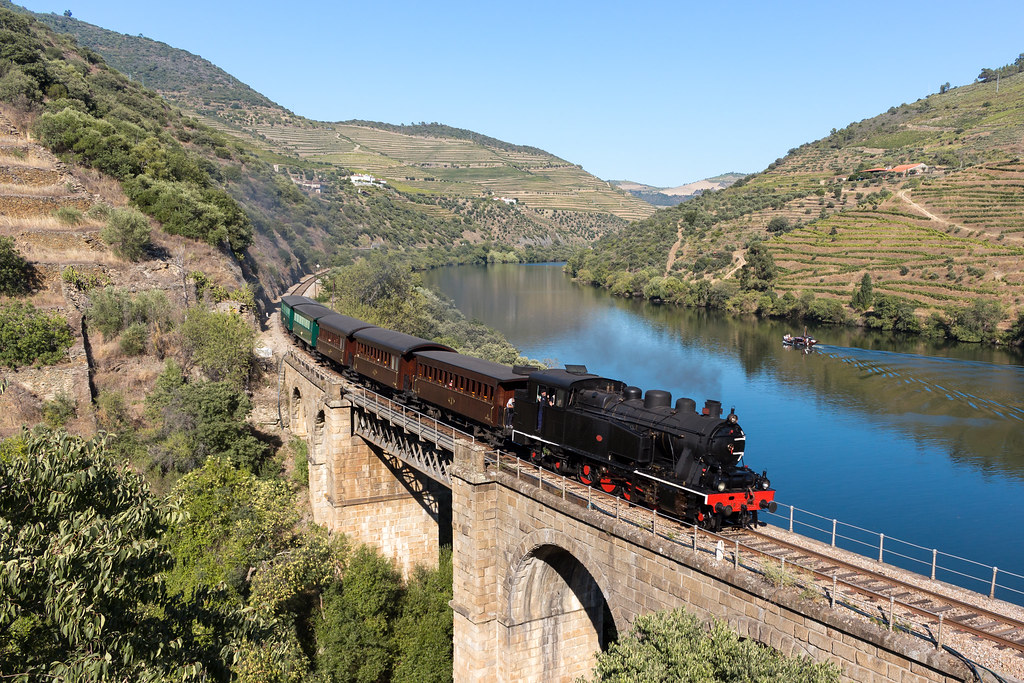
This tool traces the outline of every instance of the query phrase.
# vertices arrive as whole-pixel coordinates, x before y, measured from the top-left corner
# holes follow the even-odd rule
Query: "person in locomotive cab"
[[[539,432],[542,430],[543,424],[544,409],[549,403],[547,392],[542,389],[538,398],[537,419],[537,431]]]
[[[513,423],[513,418],[515,401],[514,396],[510,396],[506,404],[505,409],[505,424],[506,428],[511,428]]]

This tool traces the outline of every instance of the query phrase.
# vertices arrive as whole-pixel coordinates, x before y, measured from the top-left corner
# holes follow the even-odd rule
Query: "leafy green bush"
[[[57,363],[65,358],[68,350],[74,342],[74,338],[66,319],[60,313],[37,310],[31,303],[13,302],[0,308],[0,365],[15,368],[33,364],[48,365]]]
[[[164,472],[188,472],[200,466],[211,456],[223,457],[237,466],[253,471],[258,471],[269,450],[256,436],[251,426],[245,421],[252,408],[252,403],[246,395],[231,384],[224,382],[197,381],[187,382],[179,366],[173,361],[168,361],[153,390],[146,398],[146,416],[156,424],[151,454],[155,464]]]
[[[0,237],[0,295],[15,296],[26,294],[30,288],[30,283],[33,278],[33,270],[29,263],[23,258],[16,248],[14,239],[10,237]]]
[[[52,428],[56,429],[62,427],[77,415],[77,408],[73,397],[64,392],[60,392],[50,401],[45,402],[42,407],[43,418],[46,424]]]
[[[122,289],[109,286],[94,292],[90,298],[90,305],[87,311],[87,319],[100,330],[106,339],[111,339],[119,333],[124,328],[129,299],[128,293]]]
[[[71,206],[63,206],[54,211],[54,217],[62,224],[68,226],[74,226],[80,224],[83,218],[83,212]]]
[[[0,545],[4,550],[4,588],[0,598],[0,678],[32,680],[228,680],[236,638],[265,639],[269,651],[275,635],[239,611],[225,609],[215,590],[208,590],[196,600],[168,596],[161,577],[173,563],[161,538],[174,513],[151,494],[147,485],[131,469],[115,462],[106,450],[103,436],[89,441],[63,433],[44,430],[0,441]]]
[[[219,313],[198,306],[188,309],[181,330],[189,357],[210,379],[227,382],[235,387],[242,388],[247,382],[253,367],[253,352],[255,333],[248,323],[237,313]]]
[[[319,659],[319,668],[330,676],[331,680],[346,681],[373,681],[390,680],[395,654],[392,644],[393,624],[399,613],[399,602],[402,592],[401,575],[390,561],[368,546],[361,546],[352,554],[341,583],[331,586],[323,596],[323,618],[318,621],[316,634],[317,644],[322,653]]]
[[[147,327],[155,327],[160,330],[170,330],[174,325],[172,306],[163,290],[145,290],[133,296],[123,289],[108,286],[103,289],[94,291],[90,297],[90,303],[87,313],[88,320],[102,332],[105,340],[112,339],[124,330],[135,325],[141,326],[142,330],[135,330],[136,341],[127,344],[137,343],[139,337],[143,336],[143,344],[149,335]]]
[[[120,257],[130,261],[137,261],[142,259],[151,243],[150,226],[145,216],[136,210],[132,209],[115,209],[110,212],[107,223],[100,233],[101,239],[112,247],[113,251]]]
[[[715,620],[708,631],[697,617],[677,608],[677,610],[637,616],[629,633],[598,656],[592,679],[594,683],[609,681],[641,681],[696,680],[715,683],[779,680],[795,683],[830,683],[839,681],[840,673],[838,666],[830,662],[816,663],[808,657],[788,658],[751,640],[742,639],[721,622]]]
[[[133,356],[142,355],[146,350],[149,335],[147,325],[137,322],[131,324],[126,328],[121,336],[119,343],[119,347],[122,353],[129,356]]]

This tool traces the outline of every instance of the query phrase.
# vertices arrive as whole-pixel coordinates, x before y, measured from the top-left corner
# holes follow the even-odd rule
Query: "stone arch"
[[[307,434],[307,429],[305,411],[302,394],[298,386],[293,384],[289,396],[289,425],[293,434],[300,437],[305,437]]]
[[[598,564],[592,560],[586,548],[567,535],[551,529],[543,529],[530,534],[515,550],[504,581],[506,597],[502,622],[506,625],[508,642],[505,670],[507,680],[573,680],[581,672],[592,669],[594,652],[606,645],[606,626],[616,625],[621,616],[607,598],[603,586],[609,585]]]
[[[321,405],[314,418],[310,452],[310,456],[314,461],[318,460],[316,456],[320,453],[324,446],[326,430],[326,422],[325,407]]]

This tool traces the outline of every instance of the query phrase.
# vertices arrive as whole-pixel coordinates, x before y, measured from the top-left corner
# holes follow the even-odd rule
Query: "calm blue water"
[[[878,532],[886,534],[886,560],[928,573],[929,568],[889,555],[892,550],[931,561],[931,548],[1024,575],[1024,541],[1017,525],[1024,511],[1024,370],[1019,356],[975,346],[930,346],[916,339],[896,340],[855,330],[824,328],[808,330],[822,343],[818,352],[807,354],[781,346],[781,336],[791,329],[783,323],[745,319],[615,298],[602,291],[572,284],[557,265],[513,266],[447,268],[423,274],[425,282],[447,294],[465,314],[499,329],[528,357],[557,364],[584,363],[590,371],[643,387],[670,390],[674,397],[716,398],[736,410],[747,436],[746,464],[757,470],[767,469],[782,503],[826,517],[813,523],[831,532],[832,518],[876,533],[841,532],[872,545],[874,549],[849,541],[840,544],[877,557]],[[971,568],[985,583],[966,581],[967,586],[986,593],[992,569]],[[1000,574],[1000,583],[1024,592],[1024,581]],[[891,543],[890,538],[904,539],[927,549],[919,552]],[[998,597],[1024,604],[1024,595],[1000,589]],[[823,537],[799,522],[812,520],[797,513],[797,531]],[[947,560],[939,562],[962,572],[968,567]],[[939,578],[955,578],[940,569]]]

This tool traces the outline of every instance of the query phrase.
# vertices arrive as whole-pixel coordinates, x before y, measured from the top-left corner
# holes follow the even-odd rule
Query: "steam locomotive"
[[[331,362],[342,371],[431,414],[516,451],[520,456],[600,489],[710,529],[758,524],[758,511],[776,509],[775,494],[765,471],[759,474],[742,464],[746,437],[733,410],[723,419],[721,402],[708,399],[699,413],[693,399],[679,398],[674,405],[668,391],[648,390],[644,395],[639,388],[589,373],[583,365],[549,370],[508,366],[460,354],[446,345],[379,327],[339,314],[307,297],[283,296],[280,311],[282,325],[306,348]]]

